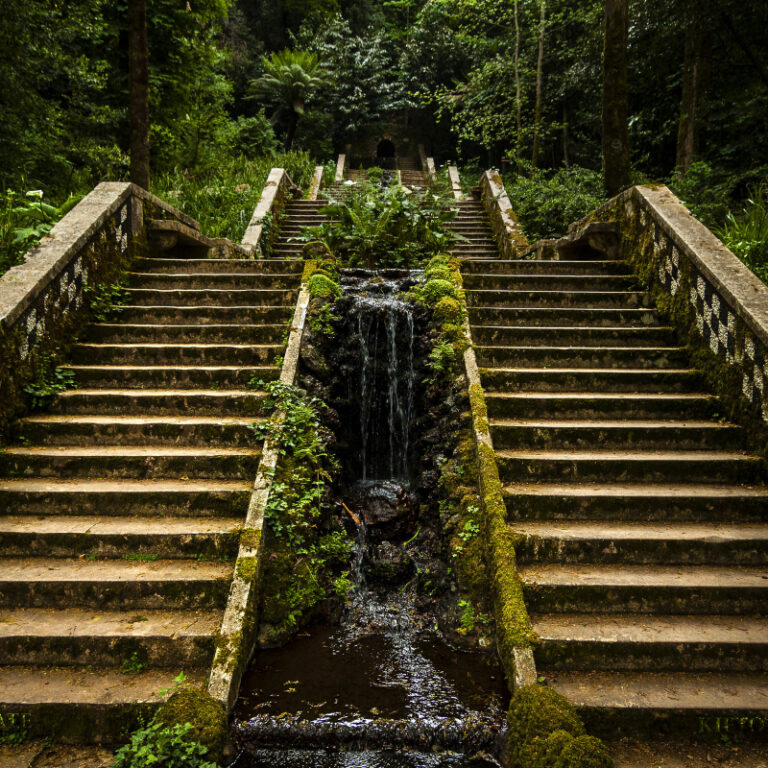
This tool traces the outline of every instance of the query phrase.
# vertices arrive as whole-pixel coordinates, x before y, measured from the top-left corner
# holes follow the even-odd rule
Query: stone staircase
[[[280,375],[274,359],[280,352],[298,293],[302,264],[292,259],[242,260],[175,258],[166,252],[133,264],[125,306],[110,321],[94,323],[72,350],[70,365],[79,387],[59,394],[47,409],[22,420],[20,441],[0,453],[0,714],[24,716],[28,734],[75,742],[116,742],[156,705],[181,671],[191,683],[206,684],[261,447],[250,427],[258,419],[263,393],[248,387],[252,378],[270,380]]]
[[[689,362],[688,355],[624,264],[594,252],[569,260],[499,260],[480,203],[462,202],[454,228],[472,241],[458,245],[471,326],[511,528],[519,538],[517,552],[529,611],[540,642],[535,654],[539,675],[577,704],[591,728],[599,734],[634,734],[651,725],[690,735],[715,726],[715,717],[768,713],[768,493],[763,462],[746,452],[744,430],[719,418],[723,410]]]
[[[324,199],[316,200],[291,200],[287,202],[281,221],[279,232],[272,245],[272,250],[271,254],[277,258],[301,258],[302,249],[305,243],[291,239],[300,235],[304,227],[314,227],[322,223],[326,218],[318,211],[328,205],[328,201]],[[341,186],[335,183],[331,190],[338,190]],[[332,191],[337,200],[339,195]]]
[[[401,182],[404,186],[415,186],[424,187],[426,183],[425,175],[419,162],[414,157],[399,157],[397,160],[397,168],[400,172]]]

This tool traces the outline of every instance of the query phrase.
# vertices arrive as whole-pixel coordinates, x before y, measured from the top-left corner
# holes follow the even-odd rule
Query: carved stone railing
[[[0,279],[0,434],[7,434],[10,424],[26,407],[24,387],[49,372],[50,365],[64,353],[89,319],[90,303],[96,286],[115,282],[133,259],[146,253],[147,243],[144,219],[176,220],[192,230],[200,230],[197,222],[133,184],[105,182],[100,184],[54,226],[49,235],[25,255],[24,263],[8,270]]]
[[[617,225],[620,257],[628,262],[688,343],[701,352],[707,349],[710,359],[695,360],[717,392],[735,412],[728,414],[748,423],[768,425],[768,288],[702,224],[693,217],[667,187],[661,185],[633,187],[607,203],[586,219],[571,228],[575,232],[594,222],[613,222]]]
[[[278,231],[280,216],[285,206],[286,201],[296,194],[298,188],[291,180],[286,170],[282,168],[273,168],[268,177],[261,196],[247,228],[241,244],[252,258],[266,255],[276,232]]]
[[[491,225],[497,239],[499,250],[503,258],[514,259],[529,247],[528,241],[514,213],[508,196],[499,173],[494,170],[484,172],[480,182],[482,201],[491,221]]]

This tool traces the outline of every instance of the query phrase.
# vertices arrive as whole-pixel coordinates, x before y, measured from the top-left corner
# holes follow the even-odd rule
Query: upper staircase
[[[764,462],[747,451],[744,429],[721,418],[723,408],[691,364],[688,353],[624,263],[608,259],[596,251],[581,258],[499,260],[480,202],[464,201],[453,227],[472,241],[458,243],[471,330],[486,397],[493,440],[528,608],[540,643],[534,652],[539,675],[574,702],[597,733],[634,733],[651,722],[692,735],[708,717],[768,712],[768,501]]]
[[[0,451],[0,714],[25,713],[30,734],[68,741],[113,742],[121,738],[161,700],[181,671],[192,684],[206,684],[261,450],[251,426],[258,421],[264,394],[248,382],[277,378],[276,363],[298,294],[302,262],[283,258],[256,260],[176,258],[167,251],[133,263],[125,303],[110,319],[92,324],[72,350],[69,368],[79,387],[58,394],[48,408],[21,420],[21,441]]]

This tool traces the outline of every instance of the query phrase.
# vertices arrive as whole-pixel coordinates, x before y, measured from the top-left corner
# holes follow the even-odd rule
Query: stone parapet
[[[268,251],[279,224],[280,215],[285,205],[286,200],[293,196],[298,189],[289,176],[286,170],[282,168],[272,168],[266,182],[260,199],[254,211],[241,243],[242,247],[253,257],[264,256]]]
[[[500,252],[503,258],[512,259],[529,247],[528,241],[514,213],[508,196],[499,173],[494,170],[488,170],[482,175],[480,183],[482,200],[491,222],[492,227],[497,239]]]

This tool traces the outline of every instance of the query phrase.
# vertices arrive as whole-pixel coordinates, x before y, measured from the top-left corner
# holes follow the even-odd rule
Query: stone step
[[[113,414],[154,416],[169,415],[211,415],[232,416],[261,415],[261,405],[265,393],[240,390],[208,391],[204,390],[94,390],[79,389],[60,393],[53,402],[49,412],[63,414]]]
[[[535,651],[536,665],[547,670],[652,671],[768,672],[768,618],[759,616],[726,616],[712,615],[690,616],[668,615],[647,616],[612,614],[550,614],[531,617],[534,630],[542,641]]]
[[[73,479],[69,480],[0,479],[0,507],[6,514],[125,515],[150,516],[203,516],[244,517],[251,496],[253,481],[189,480],[146,480],[142,481]]]
[[[548,328],[589,326],[593,327],[630,326],[657,326],[661,324],[658,310],[644,307],[590,308],[560,307],[522,307],[520,308],[507,308],[504,313],[504,324],[512,324],[516,327],[523,326],[550,327]],[[482,329],[490,326],[479,324],[473,327],[473,339],[475,335],[474,328],[479,328],[479,336],[483,333]]]
[[[44,517],[37,515],[0,515],[0,540],[4,557],[87,558],[191,558],[225,561],[235,559],[242,523],[242,519],[217,517],[211,518],[88,516],[56,514]]]
[[[554,273],[560,274],[593,275],[611,274],[615,275],[631,273],[629,267],[622,261],[603,259],[580,260],[500,259],[491,262],[468,259],[461,262],[461,270],[465,285],[469,286],[475,281],[482,282],[488,276],[525,273],[547,274]]]
[[[695,370],[667,369],[624,369],[616,368],[594,369],[579,368],[573,369],[539,368],[481,368],[483,386],[490,391],[564,392],[580,392],[592,390],[603,393],[613,392],[654,393],[693,392],[701,390],[703,383],[702,375]]]
[[[258,274],[241,272],[229,273],[220,272],[204,273],[143,273],[131,272],[129,274],[131,290],[145,289],[164,290],[201,290],[214,291],[218,289],[257,289],[261,290],[294,289],[298,286],[299,278],[296,274]]]
[[[485,322],[484,318],[490,313],[500,317],[506,317],[507,310],[516,310],[522,307],[548,307],[557,308],[578,307],[590,309],[613,308],[649,307],[652,303],[647,293],[643,291],[584,291],[562,290],[537,290],[533,291],[519,290],[498,291],[473,289],[465,292],[472,322]]]
[[[657,522],[684,521],[709,521],[719,523],[742,521],[761,522],[768,520],[768,488],[733,485],[693,484],[678,482],[666,484],[598,483],[522,483],[507,484],[504,488],[504,495],[510,520],[549,520],[570,521],[579,520]]]
[[[164,366],[185,365],[215,366],[236,365],[251,367],[261,367],[272,364],[274,358],[283,351],[284,345],[278,344],[170,343],[77,343],[72,346],[70,358],[75,365],[99,364],[110,365]]]
[[[768,523],[696,523],[659,521],[655,522],[559,521],[515,521],[509,525],[518,539],[515,549],[520,564],[542,562],[635,565],[647,564],[666,565],[730,565],[765,566],[768,561]]]
[[[550,686],[575,704],[589,732],[599,736],[615,738],[626,735],[636,737],[638,733],[663,733],[665,738],[678,736],[684,739],[695,737],[720,740],[725,733],[747,734],[760,732],[747,727],[741,731],[745,712],[762,724],[768,716],[768,676],[751,673],[713,672],[558,672],[551,674],[542,670]]]
[[[203,613],[187,610],[154,610],[137,613],[129,611],[98,611],[85,608],[19,608],[5,611],[0,624],[0,654],[5,668],[15,665],[50,665],[76,667],[120,667],[135,654],[145,667],[178,669],[210,665],[222,616],[222,611],[212,610]]]
[[[101,445],[91,446],[9,446],[0,455],[0,475],[17,478],[79,478],[158,479],[162,478],[223,479],[247,479],[255,477],[261,455],[260,442],[254,434],[253,447],[214,447],[188,446],[178,447]]]
[[[719,412],[720,407],[716,398],[710,394],[687,393],[604,393],[588,392],[546,393],[542,392],[504,393],[486,392],[486,399],[490,418],[570,418],[611,420],[624,419],[690,419],[709,420]]]
[[[258,423],[263,422],[263,418],[170,416],[153,418],[130,416],[102,416],[98,415],[70,416],[44,414],[24,418],[21,422],[21,433],[29,443],[40,445],[70,445],[169,446],[173,445],[219,447],[224,446],[257,446],[261,441],[257,440],[252,427]]]
[[[129,287],[126,291],[128,299],[126,303],[141,306],[160,306],[164,305],[196,307],[207,306],[229,306],[234,307],[255,306],[295,305],[299,290],[263,289],[252,288],[236,289],[170,289],[166,290]]]
[[[606,368],[610,367],[644,369],[684,368],[688,363],[688,353],[685,347],[664,346],[652,347],[628,347],[512,346],[475,346],[478,365],[486,368],[511,367],[579,368]]]
[[[576,450],[592,448],[596,446],[603,448],[659,450],[673,446],[681,450],[712,450],[717,448],[735,450],[743,445],[744,433],[740,427],[710,421],[572,420],[495,419],[490,422],[493,444],[496,449],[539,449]]]
[[[121,306],[114,314],[114,321],[125,323],[155,323],[188,325],[193,324],[229,324],[262,322],[272,324],[290,322],[293,314],[293,307],[288,305],[257,306],[153,306]]]
[[[0,608],[51,608],[63,605],[117,610],[178,608],[222,609],[226,600],[233,564],[179,559],[167,559],[150,561],[117,559],[101,560],[38,557],[34,558],[2,558],[0,572]]]
[[[764,567],[679,565],[641,565],[542,564],[520,568],[528,610],[533,613],[614,613],[702,615],[715,613],[726,615],[764,614],[768,608],[768,576]]]
[[[450,247],[450,252],[458,257],[469,256],[475,258],[494,258],[498,256],[498,249],[496,245],[490,246],[476,246],[473,244],[461,244],[463,245],[452,244]]]
[[[637,290],[637,282],[635,278],[627,274],[611,275],[604,275],[552,274],[521,273],[509,275],[501,274],[493,276],[493,286],[490,290],[504,291],[508,290],[525,291],[548,290],[571,291],[612,291]],[[468,293],[474,293],[470,287]]]
[[[78,387],[91,388],[124,389],[194,389],[198,388],[215,390],[240,389],[247,388],[251,380],[273,381],[279,377],[280,369],[276,366],[172,366],[150,366],[68,365],[63,367],[73,371]]]
[[[282,342],[289,330],[288,324],[197,324],[192,325],[172,324],[133,324],[120,322],[116,323],[99,323],[88,326],[88,341],[96,343],[116,343],[127,344],[147,342],[152,343],[209,343],[214,341],[224,343],[276,344]]]
[[[302,275],[303,265],[294,261],[279,259],[194,259],[156,258],[139,258],[131,264],[134,271],[140,273],[168,274],[193,273],[247,273],[267,275],[282,274],[284,277]]]
[[[473,325],[471,329],[473,342],[484,346],[515,344],[529,346],[539,345],[548,346],[556,345],[591,346],[671,346],[676,344],[676,331],[670,326],[638,326],[634,327],[618,326],[533,326],[514,325],[504,326],[483,326]]]
[[[128,733],[149,721],[155,709],[175,686],[174,679],[180,671],[178,667],[170,669],[152,669],[127,675],[116,669],[98,670],[43,666],[11,666],[0,667],[0,715],[5,716],[21,712],[27,715],[25,729],[29,738],[43,739],[66,744],[116,744],[124,741]],[[206,682],[208,668],[184,668],[187,684],[201,686]]]
[[[490,291],[505,291],[509,289],[524,290],[529,283],[535,283],[534,288],[545,288],[558,289],[562,286],[563,291],[578,290],[578,286],[562,284],[566,277],[570,280],[574,275],[559,275],[551,278],[547,275],[537,273],[525,274],[482,274],[470,273],[462,276],[464,287],[469,291],[479,290]],[[603,274],[589,276],[589,279],[603,288],[611,289],[609,282],[631,279],[623,275]],[[454,248],[461,255],[465,255],[460,249]],[[591,282],[584,285],[588,287],[593,287]],[[519,279],[524,277],[524,283]],[[584,309],[593,309],[591,306]],[[624,286],[616,286],[620,289]]]
[[[673,483],[684,477],[688,483],[755,483],[761,481],[762,469],[760,458],[736,452],[720,451],[692,451],[670,450],[660,451],[624,450],[502,450],[497,452],[500,476],[505,483],[538,480],[544,482],[567,481],[620,483],[624,482]]]

